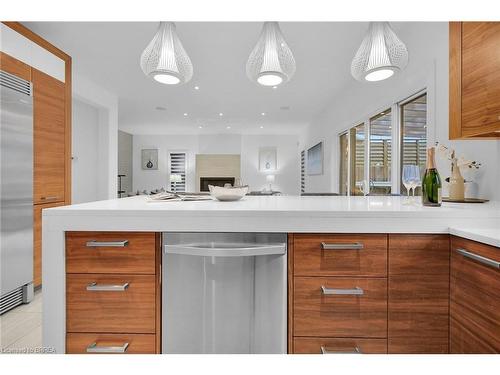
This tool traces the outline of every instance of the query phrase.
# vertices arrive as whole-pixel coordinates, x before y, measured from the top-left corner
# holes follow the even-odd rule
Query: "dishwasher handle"
[[[237,244],[221,243],[210,247],[205,244],[164,244],[165,254],[176,254],[185,255],[204,256],[227,257],[249,256],[272,255],[282,255],[286,254],[286,243],[258,244]]]

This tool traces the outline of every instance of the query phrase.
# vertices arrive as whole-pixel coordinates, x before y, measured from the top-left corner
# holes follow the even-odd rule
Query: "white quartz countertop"
[[[500,248],[500,226],[497,222],[497,226],[483,227],[480,228],[472,226],[459,226],[450,228],[450,234],[483,243]]]
[[[44,220],[51,218],[66,230],[139,230],[162,231],[237,231],[292,232],[423,233],[447,233],[450,227],[459,227],[480,226],[500,222],[500,202],[490,202],[482,204],[467,204],[445,203],[440,207],[423,207],[416,197],[414,204],[410,205],[405,197],[385,196],[354,197],[336,196],[329,197],[325,196],[247,196],[238,202],[196,201],[184,202],[178,201],[150,202],[145,195],[127,198],[108,200],[47,209],[43,211]]]

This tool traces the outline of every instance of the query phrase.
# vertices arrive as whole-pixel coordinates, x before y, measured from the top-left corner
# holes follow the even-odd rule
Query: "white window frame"
[[[340,155],[340,136],[346,133],[348,134],[348,181],[350,184],[351,167],[350,169],[352,153],[349,134],[352,128],[364,123],[365,131],[364,179],[370,182],[370,170],[369,165],[371,128],[370,123],[370,119],[382,112],[389,109],[391,110],[391,135],[392,139],[391,146],[391,194],[401,194],[401,184],[399,183],[401,176],[400,166],[401,160],[401,153],[400,147],[402,134],[401,129],[401,106],[421,95],[427,94],[427,124],[426,135],[428,144],[432,144],[434,136],[431,140],[431,136],[433,129],[433,123],[432,118],[433,114],[432,107],[430,104],[433,100],[432,90],[434,85],[430,84],[427,86],[417,90],[409,96],[397,99],[381,107],[374,111],[369,112],[366,116],[361,117],[358,121],[351,122],[349,126],[337,133],[336,141],[337,145],[338,155]],[[341,161],[339,157],[338,168],[338,186],[340,189],[340,169]],[[350,187],[347,191],[347,196],[351,196]]]

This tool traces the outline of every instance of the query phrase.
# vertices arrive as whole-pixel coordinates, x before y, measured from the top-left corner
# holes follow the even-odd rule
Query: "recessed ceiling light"
[[[194,86],[195,91],[196,90],[199,90],[199,86]]]
[[[265,126],[260,126],[260,129],[263,129],[264,127]]]
[[[267,114],[264,112],[262,112],[261,115],[264,116]]]
[[[271,88],[276,89],[278,88],[278,86],[274,86]]]
[[[200,129],[204,128],[202,126],[198,126],[199,130]]]
[[[162,106],[159,106],[155,107],[156,110],[161,111],[165,111],[166,109],[166,108]]]
[[[223,114],[222,111],[221,113],[220,111],[219,116],[221,116],[222,118]]]
[[[227,126],[226,129],[231,129],[231,126]]]
[[[182,115],[187,116],[188,116],[188,113],[185,113]]]

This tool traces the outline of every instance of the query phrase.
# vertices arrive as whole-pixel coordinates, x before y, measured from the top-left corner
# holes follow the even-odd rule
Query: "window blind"
[[[186,153],[182,152],[170,152],[170,174],[178,174],[182,176],[182,182],[178,182],[175,184],[175,188],[177,192],[186,192]],[[170,184],[170,190],[172,191],[174,190],[174,184],[172,181]]]

